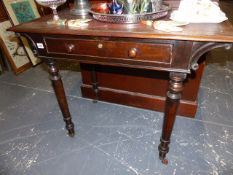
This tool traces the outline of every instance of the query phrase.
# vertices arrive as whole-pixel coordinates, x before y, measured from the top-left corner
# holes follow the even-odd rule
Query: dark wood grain
[[[52,17],[48,16],[38,20],[19,25],[17,28],[11,28],[16,32],[38,33],[55,34],[59,34],[77,36],[81,35],[84,36],[90,36],[97,37],[95,36],[112,37],[137,38],[158,39],[182,40],[197,41],[222,42],[231,42],[233,37],[232,29],[233,30],[232,24],[228,21],[218,24],[190,24],[184,27],[184,32],[170,32],[170,33],[154,30],[153,28],[140,23],[141,24],[127,24],[129,25],[121,24],[115,24],[105,23],[94,20],[89,23],[89,26],[84,29],[83,28],[73,29],[68,29],[68,27],[59,26],[47,25],[46,21]],[[60,17],[73,20],[74,16],[69,15],[69,11],[60,12]]]
[[[104,101],[137,107],[163,112],[164,110],[166,95],[168,89],[169,73],[160,71],[152,71],[140,69],[118,67],[106,66],[95,65],[95,70],[97,79],[98,87],[98,99]],[[195,117],[196,112],[197,108],[197,96],[201,79],[205,64],[202,59],[200,67],[196,72],[193,71],[188,77],[184,84],[184,89],[182,94],[182,98],[176,114],[187,117]],[[82,96],[86,98],[96,99],[95,89],[93,89],[92,70],[93,65],[89,64],[81,64],[82,82],[81,91],[82,89]]]
[[[58,70],[54,66],[53,61],[60,60],[64,60],[68,62],[78,62],[96,65],[131,68],[152,71],[161,71],[170,72],[170,79],[165,106],[163,128],[159,150],[160,159],[166,164],[166,155],[169,149],[169,144],[171,135],[183,89],[183,83],[186,77],[186,74],[190,74],[192,69],[195,71],[198,67],[198,62],[203,54],[215,48],[222,47],[226,49],[231,48],[233,41],[233,28],[229,21],[224,22],[220,24],[191,24],[185,27],[183,32],[174,32],[168,33],[155,30],[151,27],[140,24],[131,24],[129,25],[104,23],[93,20],[90,22],[89,26],[85,28],[71,29],[66,26],[47,25],[46,21],[52,17],[48,16],[40,19],[13,27],[9,30],[24,34],[30,40],[36,51],[39,57],[49,63],[50,69],[49,69],[57,96],[59,104],[70,133],[74,133],[71,120],[61,79],[58,76]],[[69,11],[63,11],[60,17],[70,19],[74,17],[69,15]],[[130,52],[135,48],[144,52],[136,60],[137,54]],[[107,49],[98,51],[99,43],[106,44]],[[97,89],[97,98],[102,91],[98,91],[98,78],[93,81]],[[54,41],[48,40],[48,38],[54,38]],[[170,55],[170,63],[168,60],[168,55]],[[88,47],[88,52],[83,50]],[[121,50],[118,50],[119,43]],[[80,47],[82,50],[75,50]],[[144,53],[145,50],[150,53]],[[165,49],[161,45],[165,45]]]
[[[58,102],[59,105],[63,115],[63,118],[66,124],[66,128],[68,131],[69,136],[73,137],[75,133],[74,130],[74,124],[73,124],[69,109],[65,93],[63,85],[60,74],[59,73],[58,67],[56,65],[53,60],[48,59],[46,62],[48,66],[49,69],[48,70],[50,74],[50,78],[56,95]]]
[[[90,57],[98,55],[103,58],[110,57],[116,59],[120,58],[121,59],[129,59],[148,62],[161,62],[165,63],[170,64],[171,60],[172,45],[169,43],[162,43],[164,42],[158,43],[151,43],[132,41],[118,41],[117,43],[113,40],[101,40],[75,39],[71,40],[70,38],[52,38],[46,37],[45,40],[48,53],[61,54],[69,54],[81,56],[86,56]],[[108,50],[117,50],[117,52],[111,52]],[[56,44],[59,43],[59,45]]]
[[[7,20],[8,18],[7,13],[6,13],[4,8],[2,2],[0,2],[0,22],[3,21]]]
[[[172,72],[170,74],[169,89],[167,93],[166,103],[165,107],[164,118],[162,133],[161,139],[160,140],[161,142],[158,148],[159,148],[159,157],[164,164],[167,164],[166,156],[167,152],[168,154],[169,148],[170,139],[176,116],[177,109],[181,98],[181,96],[183,89],[183,83],[186,77],[186,74],[180,73],[176,73]]]

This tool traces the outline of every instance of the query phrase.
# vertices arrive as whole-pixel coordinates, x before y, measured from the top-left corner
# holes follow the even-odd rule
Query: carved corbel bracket
[[[31,47],[33,48],[31,48],[33,53],[33,54],[37,56],[38,54],[37,48],[35,43],[33,39],[32,40],[31,36],[25,33],[18,34],[17,32],[17,36],[22,36],[26,38],[29,42]]]
[[[202,55],[209,51],[210,51],[216,48],[225,48],[227,50],[231,49],[231,48],[233,44],[231,43],[226,43],[210,42],[205,43],[199,42],[194,42],[193,46],[193,50],[191,56],[191,67],[190,69],[194,70],[194,71],[198,69],[199,68],[198,61]]]

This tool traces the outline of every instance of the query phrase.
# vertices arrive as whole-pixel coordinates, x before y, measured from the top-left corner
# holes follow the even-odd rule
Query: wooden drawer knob
[[[131,48],[128,53],[129,57],[131,58],[135,58],[137,55],[137,49],[135,48]]]
[[[68,53],[70,53],[75,49],[75,45],[73,44],[67,44],[66,47]]]

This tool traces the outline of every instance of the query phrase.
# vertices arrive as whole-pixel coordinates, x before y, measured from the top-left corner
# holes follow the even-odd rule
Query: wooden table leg
[[[60,74],[59,75],[59,70],[55,64],[56,63],[52,60],[47,60],[46,62],[48,66],[49,70],[48,70],[49,72],[51,81],[56,95],[58,103],[62,112],[64,121],[65,121],[66,127],[66,128],[68,131],[69,136],[73,137],[75,133],[74,130],[74,125],[72,121],[71,115],[70,114],[68,105],[64,89]]]
[[[95,95],[95,98],[93,100],[94,103],[97,103],[99,98],[99,91],[97,79],[97,74],[96,70],[95,65],[92,65],[91,75],[92,87],[94,91]]]
[[[158,148],[159,150],[159,157],[162,162],[162,163],[167,164],[168,162],[167,158],[166,160],[166,155],[169,151],[169,147],[170,139],[173,128],[174,123],[175,121],[177,109],[181,98],[181,94],[183,89],[183,81],[185,80],[186,76],[186,74],[184,73],[179,73],[171,72],[170,74],[169,89],[167,93],[166,104],[165,108],[163,125],[162,134],[160,141],[160,144]]]

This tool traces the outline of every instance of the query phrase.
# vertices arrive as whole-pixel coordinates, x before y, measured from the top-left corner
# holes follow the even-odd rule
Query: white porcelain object
[[[171,15],[170,19],[171,19],[175,21],[179,21],[193,23],[219,23],[224,21],[228,19],[227,18],[225,14],[220,8],[218,4],[218,3],[213,2],[210,0],[181,0],[178,10],[172,12]]]

